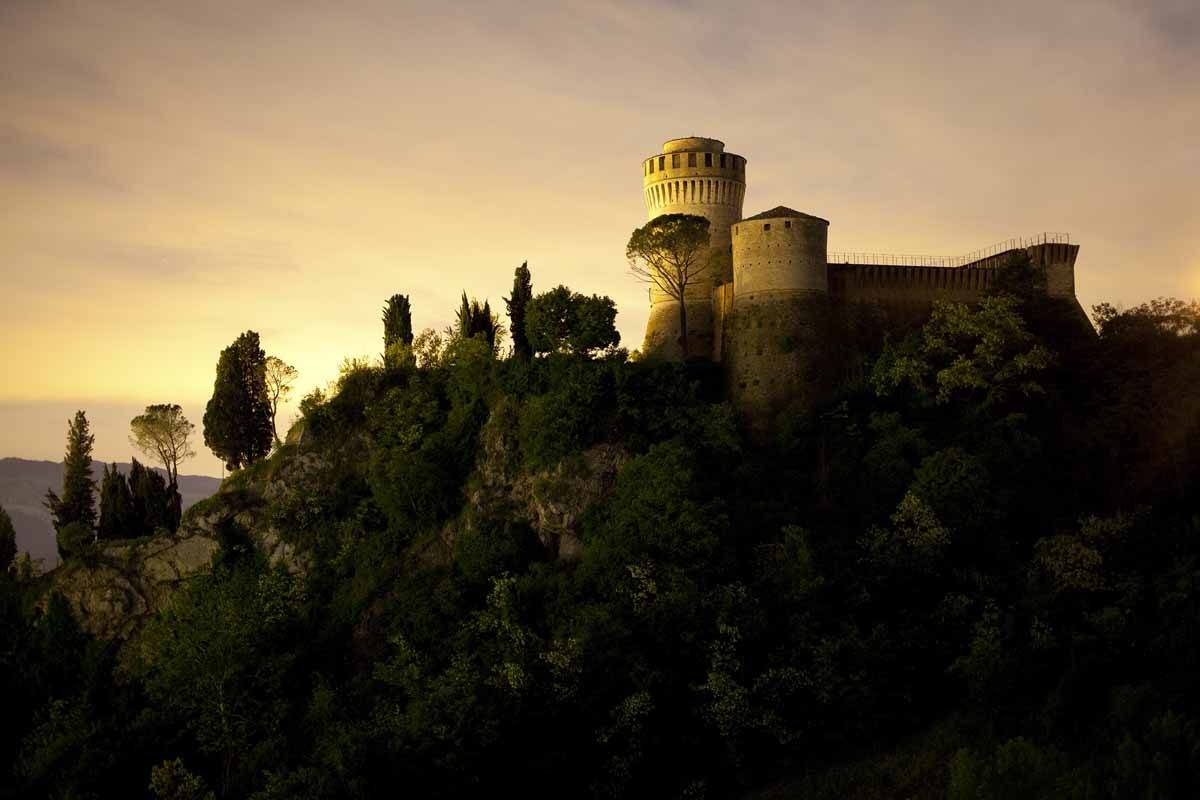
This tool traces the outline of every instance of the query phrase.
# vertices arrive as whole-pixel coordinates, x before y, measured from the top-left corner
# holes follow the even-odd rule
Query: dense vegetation
[[[32,583],[0,579],[0,674],[7,703],[0,729],[0,760],[10,796],[315,798],[392,796],[723,797],[773,785],[779,797],[1190,797],[1200,790],[1200,307],[1166,301],[1126,311],[1098,307],[1099,337],[1062,337],[1054,313],[1017,288],[972,307],[941,305],[924,328],[884,342],[855,322],[839,391],[817,410],[780,415],[767,442],[745,437],[711,365],[632,361],[602,332],[612,321],[602,300],[562,291],[522,299],[527,346],[508,359],[495,356],[498,322],[487,307],[465,301],[454,336],[390,337],[382,366],[350,363],[332,394],[306,397],[301,440],[231,477],[224,496],[233,498],[306,457],[313,463],[289,490],[267,499],[270,518],[311,561],[302,575],[269,567],[232,525],[210,574],[196,579],[125,650],[84,636],[56,595],[36,610]],[[621,454],[614,482],[582,518],[579,558],[562,558],[503,497],[487,499],[498,474],[587,480],[588,454],[603,444]]]

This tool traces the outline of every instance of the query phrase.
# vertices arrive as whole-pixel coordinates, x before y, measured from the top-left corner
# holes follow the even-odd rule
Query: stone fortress
[[[746,183],[746,158],[725,151],[723,142],[701,136],[667,140],[661,152],[643,161],[643,189],[649,220],[665,214],[696,214],[710,220],[710,267],[686,289],[690,355],[707,355],[722,366],[729,380],[731,397],[741,410],[761,418],[789,400],[803,400],[814,392],[814,356],[822,347],[821,311],[850,303],[867,303],[890,326],[917,324],[930,314],[934,300],[977,301],[1015,256],[1025,252],[1044,277],[1047,296],[1061,300],[1067,315],[1086,323],[1086,316],[1075,298],[1074,266],[1079,247],[1064,234],[1044,234],[1027,240],[1011,240],[959,257],[906,256],[827,252],[828,220],[779,206],[747,218],[741,216]],[[679,357],[679,302],[651,284],[650,313],[642,352]]]

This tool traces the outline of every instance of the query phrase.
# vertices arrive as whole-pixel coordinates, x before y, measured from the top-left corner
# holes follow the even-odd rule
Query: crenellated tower
[[[1074,269],[1079,247],[1064,233],[1045,233],[1029,239],[1010,239],[962,256],[892,255],[876,253],[827,252],[829,221],[782,206],[742,219],[746,159],[726,152],[723,143],[712,138],[690,137],[668,140],[660,153],[643,161],[644,199],[650,219],[673,212],[703,216],[710,221],[710,254],[713,266],[686,289],[690,354],[719,362],[733,403],[753,431],[764,433],[779,416],[820,405],[840,379],[839,344],[846,325],[869,324],[899,336],[926,321],[938,301],[974,304],[995,288],[1006,269],[1029,262],[1043,280],[1038,282],[1059,319],[1063,336],[1094,335],[1093,327],[1075,297]],[[653,286],[643,353],[679,358],[679,309],[677,301]]]
[[[690,351],[695,354],[711,353],[713,346],[713,286],[732,282],[731,228],[741,217],[745,186],[745,158],[726,152],[722,141],[700,137],[686,137],[667,141],[659,154],[643,161],[644,198],[649,221],[663,214],[690,214],[706,217],[710,222],[710,250],[714,259],[713,266],[688,287],[686,295]],[[651,310],[642,351],[679,356],[679,311],[678,302],[652,284],[650,291]]]

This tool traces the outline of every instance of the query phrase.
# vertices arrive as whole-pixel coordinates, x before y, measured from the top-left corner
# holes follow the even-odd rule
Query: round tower
[[[714,265],[690,283],[685,294],[688,315],[689,351],[694,355],[711,354],[713,345],[713,320],[712,291],[714,286],[732,281],[731,226],[740,219],[745,187],[745,158],[726,152],[722,141],[700,137],[685,137],[666,141],[660,153],[643,161],[644,198],[649,220],[665,214],[688,214],[702,216],[710,220],[710,250]],[[643,350],[670,356],[679,356],[679,303],[656,286],[650,285],[650,310]]]
[[[828,221],[780,206],[732,225],[733,250],[734,308],[781,297],[828,293],[827,242]]]
[[[733,285],[732,311],[725,344],[725,355],[732,399],[756,427],[768,426],[774,413],[790,402],[810,403],[821,387],[818,365],[823,344],[821,333],[828,297],[827,234],[829,221],[780,206],[732,225]]]

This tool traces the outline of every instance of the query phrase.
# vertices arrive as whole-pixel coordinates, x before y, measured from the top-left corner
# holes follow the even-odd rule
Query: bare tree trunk
[[[686,361],[689,355],[688,341],[687,320],[686,304],[683,298],[683,292],[681,292],[679,304],[680,310],[680,343],[683,360]]]

